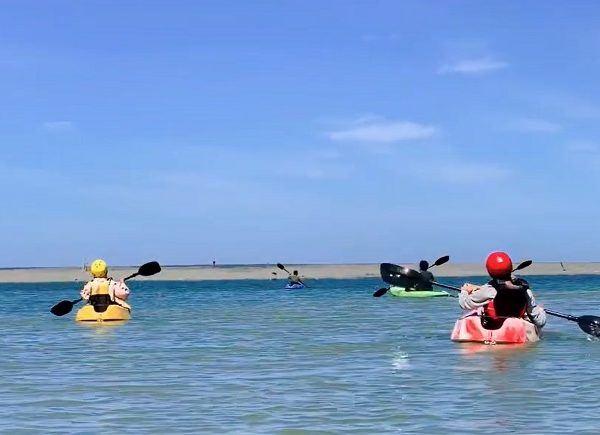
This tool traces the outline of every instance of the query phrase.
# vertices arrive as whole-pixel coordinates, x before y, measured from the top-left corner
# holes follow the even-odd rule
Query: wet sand
[[[136,279],[193,281],[198,280],[229,280],[286,278],[288,274],[278,269],[275,265],[203,266],[164,266],[161,273],[153,277]],[[0,282],[8,283],[45,282],[60,282],[83,281],[89,279],[89,274],[81,268],[66,268],[30,268],[0,269]],[[285,265],[289,271],[297,269],[304,278],[311,279],[343,279],[379,277],[379,263],[375,264],[351,264],[329,265],[321,264]],[[520,275],[553,275],[600,274],[600,262],[588,263],[569,263],[563,262],[564,270],[560,262],[549,262],[547,263],[535,263],[530,267],[519,272]],[[431,269],[434,275],[442,277],[479,276],[487,276],[482,264],[451,263]],[[112,267],[110,275],[117,279],[133,273],[138,269],[132,267]],[[408,266],[417,267],[414,263],[399,263]]]

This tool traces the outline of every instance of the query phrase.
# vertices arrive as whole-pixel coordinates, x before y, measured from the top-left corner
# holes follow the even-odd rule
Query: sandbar
[[[274,265],[227,265],[214,267],[210,265],[172,266],[163,266],[161,273],[152,277],[135,279],[152,280],[176,281],[229,280],[254,279],[258,280],[285,279],[288,275]],[[40,267],[38,268],[10,268],[0,269],[0,283],[62,282],[85,281],[91,276],[81,267]],[[366,264],[290,264],[285,267],[290,271],[297,269],[305,279],[336,279],[379,278],[379,263]],[[544,262],[534,264],[528,268],[518,272],[521,275],[563,275],[600,274],[600,262],[562,262]],[[430,270],[438,277],[465,277],[486,276],[484,265],[475,263],[449,263]],[[109,274],[116,279],[124,277],[135,272],[137,267],[112,267]],[[398,263],[410,267],[416,267],[414,262]]]

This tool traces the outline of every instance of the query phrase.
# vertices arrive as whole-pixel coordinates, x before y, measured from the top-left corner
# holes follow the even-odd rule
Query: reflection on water
[[[407,353],[401,351],[397,351],[394,355],[392,362],[392,367],[397,370],[409,370],[410,366],[409,357]]]
[[[455,320],[460,313],[455,299],[405,300],[370,296],[381,285],[378,280],[315,280],[313,288],[298,292],[283,291],[277,281],[213,282],[132,282],[132,320],[123,323],[75,324],[74,313],[58,318],[47,311],[55,302],[78,294],[72,284],[0,285],[5,298],[0,308],[0,433],[270,433],[486,433],[597,433],[597,418],[593,404],[599,398],[600,382],[595,375],[600,346],[581,332],[575,323],[551,317],[542,342],[519,346],[458,344],[448,340]],[[598,314],[600,278],[588,277],[579,279],[532,277],[538,302],[575,314]]]

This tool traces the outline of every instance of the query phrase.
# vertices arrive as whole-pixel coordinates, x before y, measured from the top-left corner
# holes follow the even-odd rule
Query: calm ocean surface
[[[0,434],[50,433],[115,434],[166,433],[270,433],[287,434],[320,433],[513,433],[544,434],[573,432],[595,434],[600,430],[600,418],[595,404],[600,398],[600,342],[589,339],[573,322],[550,317],[542,342],[522,348],[459,345],[449,340],[450,331],[460,312],[456,298],[409,300],[386,296],[374,299],[371,294],[384,283],[377,279],[319,280],[308,282],[313,288],[296,291],[283,290],[284,281],[168,282],[130,282],[133,320],[118,326],[92,326],[74,323],[75,309],[65,317],[54,317],[48,310],[57,300],[78,298],[78,284],[0,284]],[[600,276],[528,277],[539,303],[555,310],[578,315],[600,313]],[[463,279],[438,279],[459,285]]]

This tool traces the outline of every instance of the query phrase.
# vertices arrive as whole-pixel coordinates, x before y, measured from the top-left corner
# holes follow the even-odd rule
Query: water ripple
[[[597,433],[594,404],[600,391],[597,373],[600,345],[586,336],[574,323],[551,317],[542,342],[522,347],[459,345],[449,341],[450,329],[460,313],[455,299],[403,300],[391,297],[373,298],[370,294],[381,285],[378,280],[320,280],[304,291],[283,291],[281,281],[213,282],[139,282],[132,284],[133,319],[125,324],[102,327],[76,324],[72,313],[64,318],[52,317],[47,308],[60,299],[78,297],[73,284],[48,284],[0,285],[5,301],[0,306],[0,433],[88,433],[127,434],[152,433],[278,433],[282,434],[353,433],[479,433],[483,432],[548,434],[566,432]],[[600,277],[531,277],[539,303],[572,314],[598,314]],[[462,279],[447,280],[458,285]]]

